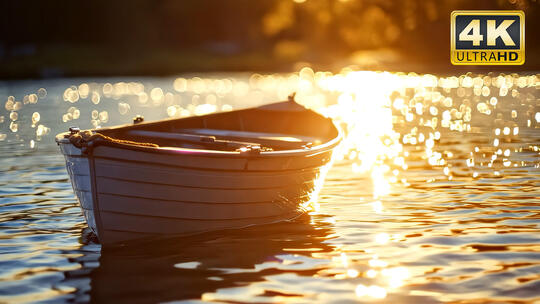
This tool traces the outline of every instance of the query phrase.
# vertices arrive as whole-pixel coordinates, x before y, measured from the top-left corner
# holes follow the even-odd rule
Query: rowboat
[[[331,164],[333,150],[341,140],[341,133],[331,120],[303,107],[290,98],[290,100],[253,108],[185,118],[146,122],[139,116],[133,120],[133,124],[82,131],[75,127],[56,136],[56,141],[65,158],[67,170],[75,193],[88,225],[103,245],[116,244],[139,238],[195,234],[208,231],[238,228],[291,220],[310,210]]]

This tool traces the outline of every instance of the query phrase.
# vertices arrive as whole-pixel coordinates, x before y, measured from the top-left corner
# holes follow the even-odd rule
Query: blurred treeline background
[[[299,65],[308,65],[321,70],[335,70],[351,65],[359,69],[447,73],[482,70],[517,71],[539,71],[540,40],[538,34],[540,5],[538,0],[403,0],[397,1],[377,0],[176,0],[68,1],[0,0],[0,79],[75,76],[144,75],[167,75],[185,72],[220,71],[248,71],[275,72],[295,70]],[[526,12],[526,65],[514,67],[457,67],[450,64],[449,34],[450,12],[457,9],[518,9]]]

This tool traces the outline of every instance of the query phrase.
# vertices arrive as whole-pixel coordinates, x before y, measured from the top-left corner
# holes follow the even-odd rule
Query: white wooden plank
[[[95,165],[96,175],[99,177],[106,177],[133,181],[174,185],[191,187],[210,188],[245,189],[278,188],[297,185],[301,188],[304,183],[310,183],[320,175],[320,168],[316,168],[286,172],[263,172],[213,171],[197,170],[182,168],[169,167],[161,165],[145,164],[102,159],[95,159]]]
[[[125,213],[129,214],[168,217],[183,219],[214,220],[220,220],[275,216],[281,215],[285,213],[289,213],[299,208],[298,202],[290,203],[258,203],[236,204],[209,204],[189,203],[142,198],[125,197],[116,195],[100,194],[98,198],[101,210]]]
[[[292,219],[303,213],[295,212],[278,216],[254,219],[226,220],[201,221],[197,220],[185,220],[156,217],[129,215],[104,211],[100,213],[104,230],[115,230],[146,233],[173,234],[188,234],[223,229],[241,228],[256,225],[267,224]]]
[[[176,186],[135,182],[112,179],[101,177],[96,180],[97,184],[97,190],[99,194],[115,194],[134,197],[151,198],[158,200],[167,200],[189,202],[216,203],[242,203],[265,202],[279,201],[285,199],[291,200],[308,195],[313,188],[312,186],[300,187],[294,185],[290,187],[278,189],[216,189],[191,188]]]

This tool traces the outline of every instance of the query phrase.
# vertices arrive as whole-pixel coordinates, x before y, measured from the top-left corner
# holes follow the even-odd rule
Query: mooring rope
[[[127,140],[116,139],[108,136],[106,136],[100,133],[93,133],[90,131],[82,131],[72,134],[70,134],[68,138],[71,144],[79,148],[88,147],[90,143],[101,141],[102,142],[108,142],[118,144],[134,145],[138,146],[151,147],[159,147],[157,144],[144,142],[138,142]]]

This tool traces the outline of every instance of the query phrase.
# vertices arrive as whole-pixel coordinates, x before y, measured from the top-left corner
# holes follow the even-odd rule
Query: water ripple
[[[427,75],[343,71],[338,74],[315,72],[306,67],[298,73],[267,75],[252,74],[216,75],[170,79],[75,79],[0,84],[0,100],[6,100],[0,113],[0,287],[0,302],[166,302],[183,300],[255,303],[322,303],[376,302],[419,303],[534,303],[540,300],[540,123],[540,106],[537,75],[466,75],[446,77]],[[132,115],[140,113],[151,119],[187,116],[260,104],[284,98],[295,90],[299,102],[334,118],[348,134],[320,195],[318,211],[297,221],[235,231],[207,233],[199,236],[158,240],[103,251],[87,228],[65,171],[64,162],[51,137],[74,123],[84,128],[129,122]],[[32,103],[16,103],[37,91]],[[17,129],[14,133],[10,118],[16,118]],[[19,95],[3,97],[4,91]]]

